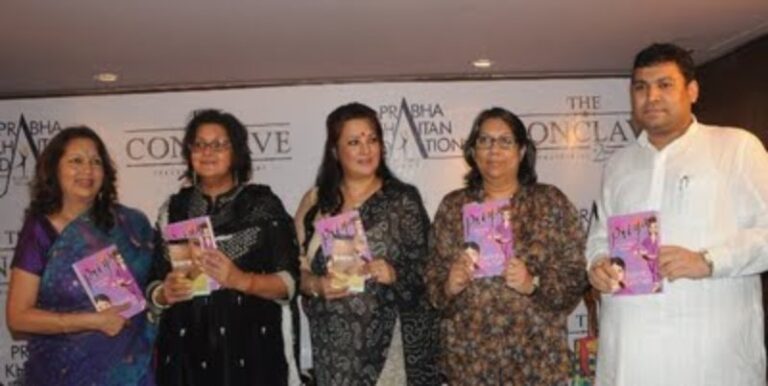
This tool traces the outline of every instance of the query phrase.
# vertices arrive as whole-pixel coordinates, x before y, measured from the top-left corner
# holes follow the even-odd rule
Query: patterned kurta
[[[210,294],[175,304],[162,312],[157,343],[157,379],[159,385],[209,386],[260,385],[294,385],[299,383],[295,357],[297,307],[294,299],[289,303],[269,300],[230,289],[220,289]],[[213,201],[195,188],[186,188],[174,195],[160,211],[158,226],[204,215],[211,216],[218,249],[231,258],[236,266],[243,271],[264,274],[278,273],[287,276],[292,283],[298,276],[298,248],[291,218],[285,211],[281,202],[268,187],[261,185],[246,185],[237,187]],[[148,294],[165,277],[171,268],[166,251],[159,242],[160,247],[155,257],[155,282],[148,290]]]
[[[431,253],[426,272],[429,298],[441,311],[441,360],[450,385],[525,385],[538,386],[567,384],[571,367],[566,328],[567,317],[578,303],[587,287],[585,260],[583,255],[584,235],[575,209],[563,193],[553,186],[537,184],[522,187],[511,200],[515,255],[525,262],[531,274],[540,277],[540,286],[532,296],[523,295],[506,286],[502,277],[476,279],[458,295],[449,300],[444,291],[451,264],[462,251],[463,237],[462,208],[465,204],[483,199],[483,191],[464,189],[449,193],[440,204],[433,223],[430,243]]]
[[[309,319],[313,351],[313,361],[318,385],[349,386],[376,385],[388,354],[397,320],[400,321],[407,380],[408,385],[439,385],[435,360],[437,344],[437,315],[426,299],[423,269],[427,253],[427,237],[429,220],[418,192],[414,187],[392,179],[385,181],[381,189],[375,193],[358,209],[366,232],[366,236],[373,256],[385,259],[396,270],[396,281],[391,286],[368,282],[364,293],[335,300],[320,298],[304,298],[304,309]],[[311,239],[316,209],[309,211],[305,219],[306,239]],[[319,250],[313,261],[313,274],[322,275],[325,271],[325,266],[316,262],[323,260]]]

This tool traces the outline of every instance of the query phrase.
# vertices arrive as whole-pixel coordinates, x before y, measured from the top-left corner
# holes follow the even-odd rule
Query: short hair
[[[98,294],[94,296],[94,301],[97,302],[103,301],[112,303],[111,302],[111,300],[108,295],[104,294]]]
[[[63,129],[52,138],[40,155],[37,161],[35,175],[31,183],[30,195],[31,195],[30,203],[26,211],[26,215],[46,216],[56,213],[62,209],[63,194],[58,175],[59,164],[69,143],[76,139],[88,139],[94,143],[99,156],[102,162],[103,178],[102,185],[93,203],[91,215],[96,226],[103,230],[110,230],[114,224],[114,215],[113,211],[118,199],[116,186],[117,172],[105,144],[95,131],[86,126],[74,126]]]
[[[205,124],[216,124],[221,126],[226,130],[232,151],[232,163],[230,171],[238,183],[246,183],[251,179],[252,167],[251,152],[248,146],[248,134],[245,125],[232,114],[216,109],[193,110],[192,117],[186,126],[183,141],[182,155],[188,168],[182,177],[189,181],[193,181],[194,170],[191,163],[191,147],[195,141],[198,128]]]
[[[537,174],[535,170],[536,158],[536,149],[535,145],[529,136],[526,127],[520,118],[512,112],[500,107],[492,107],[481,112],[475,119],[468,137],[463,147],[463,152],[464,158],[470,169],[464,178],[468,188],[482,188],[482,176],[474,159],[475,147],[478,138],[480,134],[480,128],[488,119],[501,119],[511,130],[516,142],[525,152],[519,166],[517,178],[521,185],[531,185],[537,183]]]
[[[379,165],[375,172],[376,176],[384,180],[396,178],[386,164],[386,152],[382,126],[375,110],[364,104],[357,102],[353,102],[338,107],[329,114],[326,121],[326,128],[327,134],[324,147],[323,158],[317,174],[315,184],[318,190],[318,207],[322,213],[337,213],[343,205],[343,199],[340,189],[340,185],[343,178],[343,173],[336,149],[343,127],[349,120],[360,119],[368,120],[380,142],[381,146]]]
[[[463,244],[463,248],[461,248],[465,250],[468,249],[472,249],[478,252],[480,252],[480,247],[477,242],[472,241],[468,241]]]
[[[332,238],[335,242],[335,240],[344,241],[353,241],[355,236],[347,234],[342,234],[332,233]]]
[[[616,257],[610,257],[610,265],[614,265],[614,264],[619,266],[623,269],[627,268],[626,267],[626,264],[624,260],[622,258],[614,256]]]
[[[691,55],[690,51],[686,50],[679,46],[669,43],[655,43],[640,51],[634,58],[633,73],[638,69],[668,62],[675,63],[680,70],[687,84],[696,79],[695,63]]]

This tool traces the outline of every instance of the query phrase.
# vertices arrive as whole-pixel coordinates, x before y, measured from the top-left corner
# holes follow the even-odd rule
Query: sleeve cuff
[[[593,266],[595,262],[604,258],[608,258],[609,256],[609,251],[605,250],[606,251],[599,251],[594,253],[587,259],[586,270],[588,273],[590,270]]]
[[[713,248],[707,248],[708,254],[712,262],[712,273],[711,278],[718,278],[727,277],[731,275],[731,267],[729,255],[726,248],[720,247],[715,247]]]
[[[296,292],[296,282],[292,275],[286,271],[280,271],[274,274],[281,279],[286,287],[287,291],[287,297],[284,299],[276,299],[275,301],[280,304],[289,304],[294,297]]]

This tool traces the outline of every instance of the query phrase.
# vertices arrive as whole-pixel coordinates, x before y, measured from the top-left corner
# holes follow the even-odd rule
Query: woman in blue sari
[[[63,130],[54,137],[40,156],[31,190],[31,199],[13,259],[6,314],[8,327],[13,332],[28,336],[28,359],[25,365],[23,385],[153,385],[150,361],[154,333],[147,322],[146,313],[142,312],[127,320],[119,314],[128,306],[117,304],[110,308],[97,312],[75,274],[71,264],[112,244],[116,246],[140,287],[146,284],[151,263],[152,243],[152,228],[142,212],[117,204],[116,173],[104,144],[97,134],[87,127],[74,127]]]

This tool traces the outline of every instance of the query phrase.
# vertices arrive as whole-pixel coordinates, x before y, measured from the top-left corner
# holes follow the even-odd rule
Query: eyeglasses
[[[210,142],[198,141],[194,142],[189,145],[189,149],[193,152],[197,153],[201,153],[208,149],[216,153],[222,152],[230,148],[231,145],[229,141],[217,141],[219,140]]]
[[[480,135],[477,139],[475,145],[479,149],[489,149],[493,147],[494,143],[501,149],[507,150],[511,149],[515,146],[516,142],[514,136],[502,136],[497,138],[489,136],[484,135]]]

